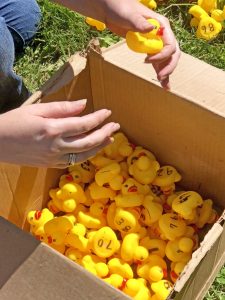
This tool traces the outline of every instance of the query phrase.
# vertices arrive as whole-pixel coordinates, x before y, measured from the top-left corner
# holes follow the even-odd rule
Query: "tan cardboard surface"
[[[182,52],[182,54],[177,67],[170,78],[171,84],[171,91],[176,94],[186,99],[215,112],[220,115],[225,116],[225,72],[191,56]],[[158,86],[160,85],[157,79],[156,74],[151,64],[144,63],[145,55],[136,53],[128,49],[125,42],[120,42],[104,51],[103,54],[105,60],[133,74]]]
[[[4,219],[0,217],[0,290],[5,283],[20,265],[24,262],[40,243],[31,236],[22,231],[9,222]],[[0,299],[4,299],[1,296],[1,290],[0,293]]]
[[[126,300],[130,299],[110,286],[88,272],[73,262],[63,256],[46,245],[41,243],[15,272],[2,288],[0,292],[0,300],[44,300],[48,299],[55,300],[91,300],[95,299],[102,300]]]

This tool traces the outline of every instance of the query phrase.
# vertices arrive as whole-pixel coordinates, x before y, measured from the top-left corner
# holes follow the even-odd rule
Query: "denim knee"
[[[36,32],[37,31],[41,16],[40,8],[35,0],[0,0],[0,16],[4,17],[7,25],[11,32],[16,32],[22,39],[24,44],[30,41]]]
[[[1,38],[0,49],[0,79],[1,81],[2,77],[7,76],[12,72],[15,55],[14,46],[14,42],[11,34],[7,27],[4,17],[0,17],[0,34]]]

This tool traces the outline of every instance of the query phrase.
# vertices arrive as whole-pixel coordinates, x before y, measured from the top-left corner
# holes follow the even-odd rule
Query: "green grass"
[[[15,66],[15,71],[23,77],[26,84],[32,92],[39,88],[68,58],[72,54],[86,47],[91,38],[98,36],[102,46],[108,46],[118,41],[118,37],[107,31],[100,33],[91,29],[86,25],[82,16],[59,6],[51,3],[47,0],[39,0],[43,15],[42,23],[34,40],[29,47],[26,48],[25,53],[17,58]],[[219,68],[225,71],[225,32],[221,33],[218,38],[211,42],[207,42],[196,38],[194,31],[190,29],[189,22],[190,18],[187,13],[189,6],[180,0],[182,5],[177,4],[178,0],[169,0],[166,6],[162,6],[159,10],[170,19],[171,25],[183,51],[190,54]],[[204,300],[225,300],[225,267],[223,267],[206,296]]]

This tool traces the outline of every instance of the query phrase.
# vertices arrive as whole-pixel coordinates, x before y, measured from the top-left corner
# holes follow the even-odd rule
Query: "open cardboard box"
[[[171,78],[172,91],[168,92],[162,89],[156,79],[154,71],[150,66],[143,63],[143,56],[131,52],[122,41],[101,53],[93,47],[87,56],[79,54],[74,55],[47,83],[42,90],[34,94],[25,104],[58,100],[72,100],[88,98],[87,112],[102,108],[112,109],[112,119],[120,123],[122,130],[132,141],[153,151],[161,164],[170,164],[176,167],[182,175],[182,185],[185,189],[198,191],[204,198],[212,198],[221,212],[225,206],[224,196],[225,190],[224,180],[225,172],[225,73],[203,62],[183,53],[178,67]],[[65,257],[18,228],[28,229],[25,219],[28,211],[45,207],[49,189],[57,186],[59,177],[65,171],[53,169],[32,168],[1,164],[0,169],[0,189],[1,193],[0,210],[0,232],[0,299],[8,300],[77,299],[81,300],[96,299],[102,300],[113,299],[130,299],[123,294],[92,275]],[[223,229],[224,213],[208,233],[186,268],[177,282],[171,295],[170,299],[195,300],[202,299],[217,273],[225,261],[225,233]]]

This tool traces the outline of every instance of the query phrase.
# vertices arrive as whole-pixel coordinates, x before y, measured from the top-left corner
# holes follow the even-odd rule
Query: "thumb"
[[[145,17],[139,14],[135,14],[131,16],[130,17],[130,21],[132,28],[131,30],[139,32],[146,33],[154,29],[156,27],[150,23],[148,21]]]
[[[64,101],[56,102],[44,103],[34,104],[30,106],[30,108],[33,114],[46,118],[63,118],[72,117],[79,114],[85,109],[87,100],[83,99],[84,100],[70,101]]]

